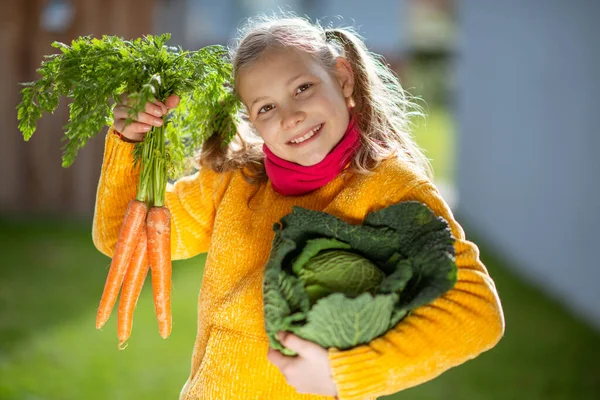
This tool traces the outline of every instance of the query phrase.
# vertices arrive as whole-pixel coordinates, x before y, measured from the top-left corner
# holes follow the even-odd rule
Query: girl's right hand
[[[135,142],[143,141],[146,134],[151,128],[161,126],[163,123],[162,117],[179,104],[180,98],[176,95],[169,96],[164,103],[157,100],[146,103],[145,111],[139,113],[132,123],[125,127],[125,122],[128,117],[129,108],[127,95],[123,95],[121,98],[122,103],[116,105],[113,112],[113,117],[114,121],[113,125],[116,130],[121,133],[123,137]]]

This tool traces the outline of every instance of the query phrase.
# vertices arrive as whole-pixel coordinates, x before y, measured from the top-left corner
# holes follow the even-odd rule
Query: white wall
[[[464,220],[500,248],[505,258],[515,261],[523,275],[537,282],[579,314],[600,328],[600,179],[600,1],[594,0],[504,0],[461,0],[459,4],[458,86],[457,101],[458,129],[458,188],[460,197],[459,212]]]

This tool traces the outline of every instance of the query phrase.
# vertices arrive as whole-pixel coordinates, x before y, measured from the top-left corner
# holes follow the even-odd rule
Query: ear
[[[342,89],[343,94],[346,99],[350,98],[354,91],[354,73],[351,66],[349,62],[346,58],[342,57],[337,57],[335,67],[336,77]]]

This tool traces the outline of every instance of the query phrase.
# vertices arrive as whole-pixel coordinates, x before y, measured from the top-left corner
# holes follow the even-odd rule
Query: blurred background
[[[197,319],[196,302],[202,278],[204,255],[174,264],[173,333],[167,341],[159,339],[148,281],[137,307],[133,333],[126,351],[118,351],[114,318],[100,331],[95,331],[95,313],[110,260],[93,248],[90,227],[103,150],[103,131],[89,143],[69,169],[61,168],[61,139],[68,114],[64,105],[52,116],[43,117],[32,140],[25,144],[17,128],[16,109],[20,99],[18,82],[37,80],[35,71],[46,54],[54,53],[52,41],[68,42],[76,36],[109,34],[132,38],[151,33],[172,32],[172,43],[191,50],[210,44],[227,44],[244,18],[280,8],[336,25],[355,25],[371,50],[383,55],[428,115],[416,122],[415,135],[434,165],[437,185],[465,229],[468,238],[480,246],[481,256],[498,288],[506,316],[506,335],[493,349],[427,383],[385,399],[597,399],[600,392],[600,263],[597,255],[600,221],[600,136],[597,128],[600,124],[600,49],[599,0],[478,0],[290,0],[3,0],[0,16],[0,358],[0,399],[175,399],[188,375]]]

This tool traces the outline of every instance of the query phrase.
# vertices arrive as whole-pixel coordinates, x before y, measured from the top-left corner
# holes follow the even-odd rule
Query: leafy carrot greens
[[[112,109],[122,93],[128,93],[131,105],[128,123],[154,98],[164,102],[172,93],[181,97],[180,105],[167,116],[163,126],[151,129],[143,143],[136,144],[134,152],[136,162],[140,162],[141,172],[137,199],[158,206],[164,205],[164,193],[168,177],[175,179],[184,171],[187,159],[213,134],[220,135],[224,145],[235,135],[235,116],[241,104],[231,90],[231,64],[226,61],[227,50],[221,46],[208,46],[196,51],[187,51],[164,44],[170,39],[170,33],[157,36],[147,36],[130,41],[114,36],[104,36],[100,39],[88,36],[75,39],[70,46],[55,41],[52,46],[59,49],[60,53],[47,56],[38,70],[41,76],[39,80],[25,84],[18,110],[19,128],[28,141],[35,131],[37,122],[44,112],[51,113],[57,109],[61,95],[69,100],[69,121],[66,126],[64,151],[62,164],[65,168],[72,164],[78,151],[91,138],[111,123]]]

